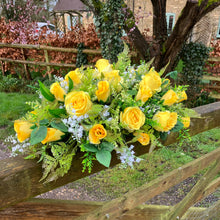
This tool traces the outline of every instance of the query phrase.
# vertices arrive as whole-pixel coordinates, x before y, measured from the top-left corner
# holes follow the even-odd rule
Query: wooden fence
[[[18,44],[14,44],[0,43],[0,47],[13,48],[21,49],[21,53],[23,58],[23,60],[17,60],[6,58],[0,57],[1,67],[3,75],[4,75],[4,62],[9,62],[23,64],[27,80],[28,79],[30,79],[30,74],[28,70],[27,65],[33,65],[46,66],[50,80],[52,77],[50,73],[50,66],[65,67],[77,68],[75,64],[55,63],[51,63],[49,59],[48,52],[49,51],[68,52],[74,53],[78,53],[78,49],[74,48],[66,48],[54,47],[42,45],[34,45]],[[45,62],[39,62],[27,60],[27,57],[25,56],[24,49],[28,49],[43,50],[44,52]],[[100,50],[85,49],[81,51],[86,54],[101,55],[101,50]]]
[[[212,183],[211,181],[220,170],[220,147],[214,151],[150,182],[128,193],[121,197],[105,203],[81,202],[33,199],[26,202],[24,201],[51,190],[89,175],[87,172],[81,173],[81,165],[82,159],[80,154],[75,156],[70,172],[56,181],[44,184],[38,180],[41,178],[42,172],[41,165],[35,160],[25,160],[21,157],[10,158],[0,161],[0,210],[0,219],[38,219],[85,219],[90,220],[95,219],[99,220],[106,219],[123,219],[127,220],[132,219],[144,220],[159,219],[173,220],[182,216],[185,220],[193,212],[199,214],[204,213],[205,209],[190,208],[193,204],[214,191],[220,186],[220,178],[215,179]],[[177,184],[209,166],[208,170],[191,191],[180,203],[173,207],[148,205],[140,205],[148,200]],[[194,135],[220,126],[220,102],[216,102],[208,105],[198,107],[193,110],[201,114],[201,118],[192,119],[190,127],[190,134]],[[137,156],[148,153],[149,148],[135,144],[135,151]],[[176,133],[168,136],[168,139],[162,144],[168,145],[177,141]],[[106,168],[95,162],[92,172],[95,173]],[[120,162],[114,154],[111,167]],[[218,212],[220,209],[220,201],[216,206]]]

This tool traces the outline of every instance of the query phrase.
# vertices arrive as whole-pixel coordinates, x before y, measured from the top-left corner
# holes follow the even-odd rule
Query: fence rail
[[[39,181],[42,175],[42,170],[41,165],[35,160],[26,160],[19,156],[14,158],[5,159],[0,161],[0,209],[17,203],[28,199],[58,187],[77,180],[89,175],[91,175],[86,172],[82,173],[82,157],[83,155],[79,153],[74,157],[73,164],[68,174],[61,178],[55,181],[45,184]],[[195,108],[194,107],[195,111],[201,114],[201,118],[192,119],[190,130],[190,134],[192,135],[220,126],[220,102],[216,102],[211,104]],[[137,156],[145,154],[149,152],[149,147],[143,147],[137,143],[134,150],[135,150]],[[91,174],[98,172],[106,168],[95,161]],[[174,134],[169,137],[163,144],[168,145],[177,141],[177,136]],[[120,163],[120,159],[119,161],[115,153],[112,157],[111,166]],[[210,159],[214,159],[216,154],[214,154]],[[176,178],[173,178],[172,182]]]
[[[50,66],[65,67],[69,67],[74,68],[77,66],[74,64],[54,63],[51,63],[49,60],[48,51],[66,52],[77,53],[78,53],[78,49],[74,48],[68,48],[54,47],[42,45],[38,45],[18,44],[14,44],[0,43],[0,48],[5,48],[3,47],[10,48],[14,48],[21,49],[21,52],[23,56],[23,60],[15,60],[13,59],[0,57],[0,59],[2,67],[2,72],[4,76],[4,62],[19,63],[24,65],[25,72],[27,79],[30,79],[30,75],[27,68],[27,64],[32,65],[46,66],[48,73],[50,81],[52,77],[50,73]],[[43,50],[45,59],[46,62],[28,61],[24,53],[24,49],[28,49]],[[99,55],[101,55],[102,51],[101,50],[85,49],[81,51],[86,54]]]

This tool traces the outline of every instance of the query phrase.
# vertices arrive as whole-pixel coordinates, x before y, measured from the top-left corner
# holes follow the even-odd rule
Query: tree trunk
[[[164,73],[170,72],[173,67],[176,57],[180,51],[184,43],[187,39],[193,28],[198,21],[208,13],[219,6],[220,6],[220,0],[216,0],[211,2],[210,0],[204,0],[199,2],[195,0],[187,0],[186,4],[181,13],[181,14],[176,23],[173,31],[170,36],[167,36],[166,11],[166,0],[151,0],[153,7],[153,38],[154,42],[148,42],[143,36],[135,24],[135,20],[134,15],[130,9],[128,8],[126,4],[122,13],[126,13],[127,20],[125,22],[125,26],[124,28],[129,38],[134,45],[141,59],[147,61],[154,57],[155,57],[154,64],[155,69],[159,71],[163,67],[169,62],[169,65]],[[80,0],[85,4],[98,16],[101,9],[103,3],[99,0]]]

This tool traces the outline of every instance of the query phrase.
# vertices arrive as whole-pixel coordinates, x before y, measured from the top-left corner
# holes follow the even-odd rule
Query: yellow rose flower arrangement
[[[40,101],[34,101],[30,104],[33,109],[18,120],[14,121],[14,128],[23,153],[30,158],[39,158],[43,165],[44,177],[48,181],[56,179],[68,172],[75,154],[80,151],[84,155],[82,161],[82,171],[86,169],[90,172],[92,168],[92,164],[93,160],[97,160],[100,164],[106,167],[110,167],[111,157],[111,153],[114,149],[124,165],[130,165],[139,160],[132,150],[137,142],[141,143],[142,147],[151,144],[154,146],[158,143],[160,139],[164,139],[171,132],[179,132],[189,127],[190,121],[187,108],[184,108],[183,103],[178,103],[187,99],[185,86],[177,86],[173,87],[167,78],[161,77],[163,71],[157,71],[153,68],[149,69],[150,64],[144,63],[133,67],[125,50],[119,55],[117,63],[111,64],[107,59],[99,59],[96,63],[94,67],[84,67],[73,70],[61,77],[55,76],[55,81],[49,88],[40,81],[39,84]]]
[[[98,101],[101,101],[106,102],[110,94],[110,86],[108,81],[101,81],[99,82],[98,83],[98,90],[96,90],[96,94]]]
[[[153,121],[156,121],[158,124],[154,126],[154,130],[155,129],[158,131],[165,132],[169,131],[176,125],[177,121],[177,114],[176,112],[172,112],[166,111],[164,112],[157,112],[153,117]]]
[[[28,138],[29,138],[33,129],[30,128],[34,125],[33,124],[27,121],[21,120],[15,120],[14,125],[14,130],[16,131],[18,140],[21,142],[22,142]]]
[[[58,101],[64,101],[64,95],[66,95],[66,93],[64,89],[62,88],[58,82],[56,82],[52,84],[50,88],[50,91],[55,97]]]
[[[144,125],[145,121],[145,116],[143,112],[137,107],[128,107],[122,112],[121,112],[120,116],[120,120],[121,122],[127,130],[131,131],[138,130]]]
[[[105,138],[107,134],[107,133],[104,127],[102,126],[104,125],[97,124],[93,126],[89,131],[89,139],[92,144],[99,144],[101,139]]]
[[[177,102],[178,98],[177,94],[172,90],[168,90],[163,96],[161,99],[162,100],[164,100],[163,104],[169,106],[170,106]]]
[[[43,144],[45,144],[46,143],[60,140],[63,135],[64,135],[66,134],[57,129],[53,128],[47,128],[47,135],[45,139],[40,142]]]
[[[90,97],[88,93],[81,91],[73,91],[68,94],[65,99],[65,106],[66,110],[70,115],[74,115],[79,116],[84,115],[91,109],[92,103],[90,100]]]

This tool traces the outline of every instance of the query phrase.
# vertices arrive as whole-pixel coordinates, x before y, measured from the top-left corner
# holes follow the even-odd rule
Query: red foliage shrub
[[[9,44],[18,43],[28,44],[35,45],[43,45],[55,47],[68,48],[77,48],[79,43],[83,43],[87,49],[100,49],[99,39],[97,35],[95,30],[95,26],[91,23],[87,28],[80,26],[76,26],[70,31],[65,34],[61,37],[57,35],[51,33],[48,35],[46,34],[46,30],[41,32],[37,37],[36,35],[34,27],[30,25],[30,27],[22,30],[11,27],[16,27],[16,22],[12,22],[6,23],[4,19],[0,19],[0,42]],[[76,58],[77,54],[66,52],[48,51],[49,59],[51,63],[63,63],[72,64],[76,63]],[[16,60],[20,60],[24,59],[21,49],[13,48],[0,48],[0,57],[8,58]],[[33,60],[39,62],[45,62],[44,50],[28,49],[24,49],[25,57],[29,60]],[[14,74],[20,67],[20,71],[22,71],[20,65],[9,63],[5,63],[4,70],[10,70],[11,74]],[[29,65],[30,71],[39,72],[46,72],[46,67]],[[100,58],[100,55],[88,55],[88,63],[93,65],[96,60]],[[61,74],[64,68],[57,68],[51,67],[51,74]]]

